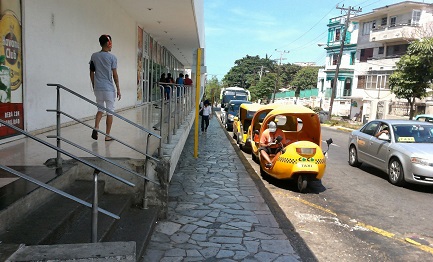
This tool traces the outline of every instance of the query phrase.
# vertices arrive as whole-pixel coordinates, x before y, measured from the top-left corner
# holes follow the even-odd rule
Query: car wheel
[[[357,151],[355,146],[352,145],[349,149],[349,165],[354,167],[358,167],[361,166],[362,163],[358,161]]]
[[[390,161],[388,171],[389,179],[390,183],[397,186],[401,186],[405,184],[403,166],[402,168],[401,162],[397,159],[395,158]]]
[[[308,182],[305,176],[299,175],[297,179],[297,185],[299,192],[304,193],[307,187],[308,183]]]

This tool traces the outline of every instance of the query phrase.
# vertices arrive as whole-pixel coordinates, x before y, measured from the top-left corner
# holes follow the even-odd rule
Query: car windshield
[[[240,104],[231,104],[228,111],[232,113],[234,112],[238,112],[239,110]]]
[[[246,118],[250,119],[253,118],[253,117],[256,112],[257,111],[247,111],[247,113]]]
[[[433,125],[409,125],[393,125],[393,129],[395,141],[397,143],[433,143]]]

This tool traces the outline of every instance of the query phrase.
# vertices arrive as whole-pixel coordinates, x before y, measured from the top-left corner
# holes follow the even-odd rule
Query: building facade
[[[425,37],[432,37],[433,23],[433,5],[419,2],[406,1],[375,9],[371,12],[354,17],[352,21],[360,25],[357,39],[356,60],[355,72],[354,76],[356,80],[352,90],[352,105],[358,105],[359,108],[351,107],[351,116],[354,116],[361,109],[363,115],[370,119],[385,118],[390,115],[393,117],[400,116],[408,116],[408,110],[407,106],[401,106],[407,101],[400,101],[391,93],[389,83],[389,76],[393,73],[396,68],[396,64],[405,53],[411,41]]]
[[[325,68],[320,70],[318,74],[318,82],[317,87],[319,90],[319,99],[323,102],[324,99],[329,98],[332,92],[332,87],[336,80],[336,93],[334,104],[338,104],[338,110],[333,110],[334,113],[338,115],[348,115],[350,106],[350,97],[352,94],[352,89],[355,82],[354,76],[356,52],[356,45],[358,29],[358,23],[350,21],[346,32],[346,36],[344,40],[343,48],[339,70],[338,79],[335,80],[335,74],[337,67],[341,44],[343,43],[343,32],[345,29],[346,16],[339,16],[341,17],[330,18],[328,25],[328,38],[326,44],[318,44],[325,46],[326,54]]]
[[[48,83],[61,84],[94,101],[94,97],[89,76],[89,62],[91,54],[100,50],[98,39],[101,34],[110,34],[113,40],[112,53],[118,58],[118,71],[122,99],[116,102],[116,111],[151,102],[158,98],[159,89],[157,85],[161,73],[170,73],[175,77],[181,72],[191,73],[191,79],[195,78],[194,70],[196,63],[194,53],[199,48],[204,48],[203,0],[182,1],[98,0],[87,1],[83,0],[67,1],[50,0],[32,1],[0,0],[0,32],[3,47],[0,51],[0,78],[5,87],[0,89],[0,117],[26,131],[36,133],[51,129],[55,124],[55,116],[46,117],[46,110],[56,108],[56,89],[47,86]],[[91,104],[78,104],[76,99],[64,98],[61,102],[65,111],[73,111],[76,117],[82,119],[93,117],[97,109]],[[0,143],[15,139],[18,133],[0,125]],[[62,124],[70,120],[62,118]],[[203,76],[200,84],[205,85]]]

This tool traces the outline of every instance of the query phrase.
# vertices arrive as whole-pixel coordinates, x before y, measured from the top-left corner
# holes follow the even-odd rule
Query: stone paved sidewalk
[[[200,133],[199,159],[195,159],[193,155],[194,139],[194,130],[191,130],[180,160],[170,185],[168,219],[163,221],[159,221],[153,234],[142,261],[286,261],[302,261],[279,225],[235,151],[215,116],[211,120],[207,133]]]

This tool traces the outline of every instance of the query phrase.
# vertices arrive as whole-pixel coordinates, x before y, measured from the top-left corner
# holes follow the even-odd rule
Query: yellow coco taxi
[[[239,111],[239,115],[234,118],[233,129],[233,137],[237,142],[240,148],[245,151],[250,149],[251,144],[249,140],[248,132],[248,128],[250,127],[252,119],[257,110],[259,110],[262,105],[258,104],[241,104]]]
[[[293,179],[297,181],[297,185],[300,192],[304,192],[309,181],[316,180],[321,180],[325,172],[326,164],[326,152],[322,151],[321,144],[321,129],[318,115],[310,109],[303,106],[295,105],[283,105],[269,112],[263,120],[259,129],[254,130],[255,136],[252,142],[252,153],[254,157],[259,159],[261,174],[267,174],[278,179]],[[278,130],[274,134],[280,134],[282,135],[271,142],[276,143],[270,147],[276,147],[276,153],[268,155],[271,163],[267,162],[260,149],[260,140],[271,121],[275,122]],[[332,139],[327,140],[328,147],[332,143]],[[254,122],[252,125],[257,126]]]
[[[273,110],[283,106],[284,105],[276,104],[269,104],[267,105],[262,105],[253,116],[250,127],[248,129],[248,136],[250,143],[252,158],[255,162],[258,162],[259,135],[259,131],[263,121],[267,115],[267,114]]]

